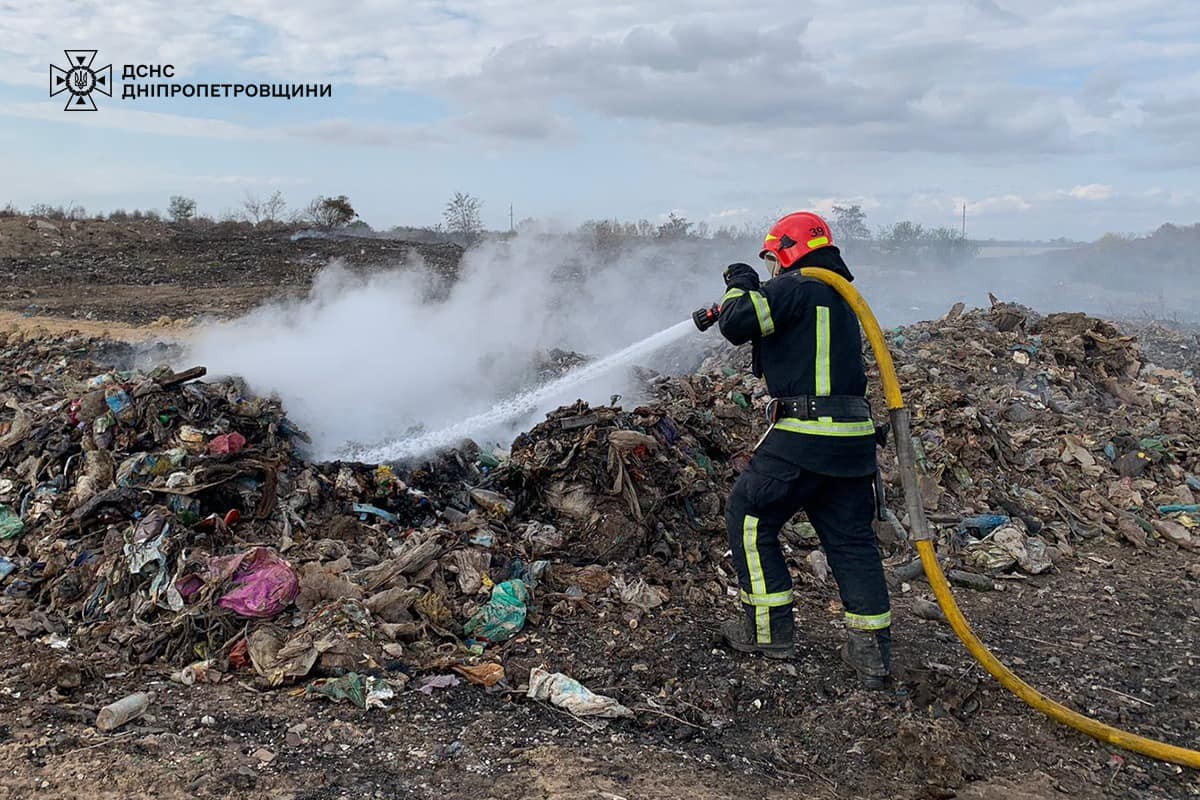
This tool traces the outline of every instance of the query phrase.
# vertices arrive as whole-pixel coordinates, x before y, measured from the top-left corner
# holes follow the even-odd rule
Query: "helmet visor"
[[[781,270],[779,259],[775,253],[768,251],[762,256],[771,277],[776,277]]]

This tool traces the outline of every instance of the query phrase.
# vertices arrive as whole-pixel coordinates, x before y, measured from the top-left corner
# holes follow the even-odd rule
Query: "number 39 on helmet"
[[[759,257],[764,259],[770,254],[777,260],[780,268],[786,269],[814,250],[833,245],[832,231],[827,223],[817,214],[809,212],[795,212],[782,217],[771,229],[765,238]]]

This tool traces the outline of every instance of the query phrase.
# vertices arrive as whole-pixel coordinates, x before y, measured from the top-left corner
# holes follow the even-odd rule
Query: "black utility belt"
[[[802,396],[772,399],[767,407],[768,421],[775,422],[783,418],[794,418],[802,420],[812,420],[828,417],[849,421],[859,421],[871,419],[871,407],[865,397],[846,395],[831,395],[829,396]]]

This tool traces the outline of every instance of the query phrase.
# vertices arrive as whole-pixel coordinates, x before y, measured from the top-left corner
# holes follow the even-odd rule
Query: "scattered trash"
[[[948,624],[948,620],[941,608],[937,603],[922,598],[918,598],[913,601],[911,608],[914,615],[920,618],[944,623]]]
[[[830,574],[830,568],[828,564],[827,558],[823,550],[818,549],[810,552],[806,558],[807,563],[811,572],[818,582],[822,584],[826,582]]]
[[[435,690],[451,688],[459,686],[462,682],[456,675],[450,674],[426,676],[416,684],[416,689],[424,694],[431,696]]]
[[[1046,543],[1039,538],[1027,536],[1020,525],[1007,522],[992,530],[985,539],[967,545],[967,560],[971,565],[989,572],[1001,572],[1017,566],[1026,573],[1035,575],[1044,572],[1052,566]]]
[[[622,576],[613,580],[613,587],[616,591],[622,603],[634,607],[644,613],[659,607],[668,599],[669,595],[666,589],[649,585],[644,579],[640,577],[628,582]]]
[[[142,693],[132,694],[102,708],[97,715],[96,726],[99,730],[106,732],[116,730],[144,713],[153,699],[153,693]]]
[[[368,703],[374,674],[391,674],[398,662],[430,693],[451,679],[492,687],[504,678],[501,664],[471,664],[538,621],[528,641],[539,653],[572,617],[605,630],[658,613],[679,621],[728,607],[732,574],[722,547],[728,491],[764,429],[764,390],[749,372],[751,352],[709,340],[701,357],[668,375],[637,369],[639,406],[574,404],[552,411],[504,451],[471,443],[393,465],[309,462],[298,447],[306,440],[273,399],[255,397],[240,380],[194,382],[204,369],[117,372],[84,359],[86,339],[15,341],[0,333],[0,562],[6,634],[67,643],[78,663],[155,664],[181,684],[235,679],[273,687],[294,684],[314,696]],[[1197,546],[1200,436],[1196,378],[1147,359],[1138,342],[1102,321],[1076,313],[1042,316],[1011,303],[889,331],[906,401],[914,408],[914,447],[940,559],[954,585],[987,592],[1012,573],[1043,574],[1086,539],[1105,536],[1137,548]],[[922,575],[904,531],[906,515],[892,452],[880,457],[892,526],[881,526],[881,549],[900,566],[889,577],[911,582]],[[783,532],[817,579],[830,580],[812,524],[797,518]]]
[[[336,678],[322,678],[309,683],[303,690],[303,694],[306,698],[323,697],[334,702],[346,701],[364,710],[372,708],[386,708],[386,702],[395,696],[394,690],[386,680],[372,676],[363,676],[355,672],[349,672]]]
[[[396,523],[400,520],[394,513],[366,504],[356,503],[352,505],[352,510],[359,514],[360,520],[365,520],[368,515],[373,515],[387,522]]]
[[[20,516],[7,506],[0,504],[0,539],[10,539],[19,536],[23,531],[25,526]]]
[[[1010,516],[994,514],[984,514],[966,517],[959,522],[958,529],[963,532],[968,532],[980,539],[985,537],[997,528],[1009,522]]]
[[[1157,509],[1160,514],[1169,514],[1181,512],[1190,513],[1200,512],[1200,504],[1191,504],[1185,505],[1171,504],[1169,505],[1160,505]]]
[[[513,512],[516,506],[513,502],[497,492],[488,489],[477,488],[469,490],[471,499],[490,516],[498,518],[509,517]]]
[[[208,444],[208,451],[210,455],[219,456],[226,456],[240,452],[247,445],[247,440],[241,433],[233,432],[234,433],[224,434],[214,437]]]
[[[217,669],[216,661],[212,659],[207,659],[192,664],[173,674],[170,679],[187,687],[199,683],[218,683],[223,676]]]
[[[454,670],[465,677],[469,683],[490,687],[495,685],[504,679],[505,673],[503,666],[495,663],[486,663],[473,666],[465,665],[455,665]]]
[[[221,597],[216,604],[244,617],[267,618],[275,616],[294,600],[299,590],[299,577],[288,562],[266,547],[257,547],[238,555],[214,559],[209,566],[209,580],[229,580],[235,588]]]
[[[525,623],[527,608],[526,604],[530,596],[529,590],[523,581],[515,579],[496,584],[493,589],[490,601],[479,609],[463,626],[464,633],[474,638],[491,643],[503,642],[520,632]]]
[[[535,666],[530,673],[527,697],[536,700],[547,701],[577,716],[594,716],[610,718],[632,718],[635,714],[629,709],[610,697],[595,694],[577,681],[562,673],[549,673]]]

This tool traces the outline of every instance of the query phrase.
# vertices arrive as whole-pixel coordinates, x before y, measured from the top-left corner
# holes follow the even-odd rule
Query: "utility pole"
[[[510,203],[510,233],[514,232],[515,229],[514,226],[513,205],[514,204]]]
[[[962,211],[962,227],[961,238],[965,239],[966,210],[966,203],[964,200]]]

